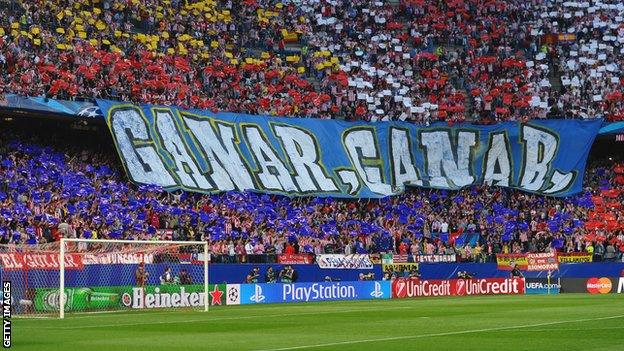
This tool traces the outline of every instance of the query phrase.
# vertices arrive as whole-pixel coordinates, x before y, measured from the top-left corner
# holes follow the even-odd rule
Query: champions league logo
[[[235,288],[231,287],[228,291],[228,300],[229,302],[233,302],[238,301],[239,297],[239,291]]]
[[[460,279],[460,280],[457,281],[456,293],[461,296],[466,294],[466,283],[465,281]]]
[[[102,113],[98,106],[93,105],[91,106],[84,107],[77,112],[76,115],[80,117],[92,118],[101,117]]]

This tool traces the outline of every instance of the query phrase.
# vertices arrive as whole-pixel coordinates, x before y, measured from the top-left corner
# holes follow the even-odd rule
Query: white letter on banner
[[[426,148],[426,159],[428,176],[430,177],[430,186],[446,188],[447,187],[456,188],[465,186],[474,183],[474,178],[470,171],[470,155],[471,149],[476,143],[476,132],[462,131],[458,132],[457,147],[457,161],[455,161],[454,153],[450,139],[450,133],[443,131],[423,131],[420,136],[421,140],[421,145]]]
[[[404,184],[413,185],[422,185],[422,180],[420,180],[415,166],[412,153],[411,144],[409,139],[408,130],[400,129],[390,127],[391,143],[390,148],[392,164],[392,171],[394,175],[394,185],[402,188]]]
[[[522,127],[522,139],[524,143],[524,168],[522,174],[521,187],[526,190],[535,191],[541,189],[544,184],[546,176],[548,172],[550,163],[554,158],[558,143],[556,137],[550,133],[527,125]]]
[[[343,137],[346,150],[356,170],[364,182],[372,192],[383,195],[392,195],[392,190],[391,185],[384,183],[382,177],[383,170],[381,166],[383,162],[380,157],[375,136],[372,130],[368,129],[356,129],[346,132]]]
[[[237,148],[236,144],[238,141],[234,127],[221,123],[218,124],[218,135],[208,120],[198,120],[182,113],[184,121],[197,140],[211,169],[210,175],[218,189],[226,191],[236,189],[240,191],[255,188],[252,178]]]
[[[490,143],[490,147],[486,154],[486,159],[484,183],[489,185],[506,186],[510,185],[511,171],[510,158],[507,140],[504,132],[502,133],[497,133],[493,134]],[[497,164],[499,172],[496,172]]]
[[[257,176],[266,189],[273,190],[291,192],[298,190],[294,183],[290,173],[284,164],[263,136],[262,131],[258,127],[245,125],[243,129],[249,148],[254,156],[258,169]]]
[[[275,133],[281,140],[286,154],[292,166],[296,172],[295,179],[301,191],[305,192],[312,191],[337,191],[338,189],[331,178],[327,177],[323,168],[319,163],[320,154],[317,151],[317,144],[313,137],[301,129],[293,127],[276,125],[274,128]]]
[[[156,127],[166,151],[170,154],[177,168],[176,172],[182,183],[185,187],[203,190],[210,190],[214,188],[201,172],[194,157],[188,149],[181,137],[173,119],[173,115],[170,110],[154,109]]]
[[[559,172],[559,171],[555,170],[550,180],[553,185],[551,187],[544,191],[544,193],[548,193],[550,194],[555,193],[561,191],[566,188],[574,181],[575,177],[574,172],[570,172],[565,174]]]
[[[129,108],[125,109],[114,109],[110,119],[111,129],[127,169],[132,180],[139,183],[156,185],[164,187],[171,187],[177,185],[175,181],[168,171],[157,151],[153,141],[150,137],[147,123],[136,108]]]

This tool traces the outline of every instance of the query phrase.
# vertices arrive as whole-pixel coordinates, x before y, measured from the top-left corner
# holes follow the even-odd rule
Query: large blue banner
[[[302,283],[252,284],[228,284],[228,293],[238,288],[240,292],[234,295],[240,296],[240,304],[284,303],[341,300],[387,299],[391,298],[391,285],[389,281],[354,281],[350,282],[330,282],[308,283]]]
[[[439,125],[428,127],[402,122],[355,123],[336,120],[300,119],[213,112],[144,105],[140,106],[99,100],[98,104],[104,115],[129,178],[138,183],[156,185],[169,190],[181,189],[208,193],[233,190],[246,190],[293,195],[309,195],[343,197],[384,197],[402,192],[407,185],[445,189],[456,189],[475,184],[487,184],[514,188],[552,196],[565,196],[581,191],[586,158],[603,120],[541,120],[528,123],[508,122],[490,126],[464,124],[455,126]]]

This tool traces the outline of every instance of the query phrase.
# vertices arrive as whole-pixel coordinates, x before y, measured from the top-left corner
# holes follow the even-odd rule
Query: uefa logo
[[[456,294],[460,296],[462,296],[466,294],[466,281],[465,281],[461,279],[456,281]]]
[[[405,298],[407,295],[407,285],[405,280],[403,279],[396,279],[393,283],[393,288],[394,296],[398,297],[399,298]]]

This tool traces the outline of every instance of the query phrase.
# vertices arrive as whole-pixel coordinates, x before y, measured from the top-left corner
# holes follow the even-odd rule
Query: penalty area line
[[[437,333],[391,337],[378,338],[347,341],[327,343],[306,345],[278,348],[254,350],[255,351],[284,351],[306,349],[346,345],[360,344],[378,342],[404,340],[443,336],[449,336],[485,332],[510,330],[535,327],[555,325],[570,323],[574,323],[624,318],[624,315],[618,315],[614,316],[559,321],[540,323],[513,326],[476,329],[460,331]]]

